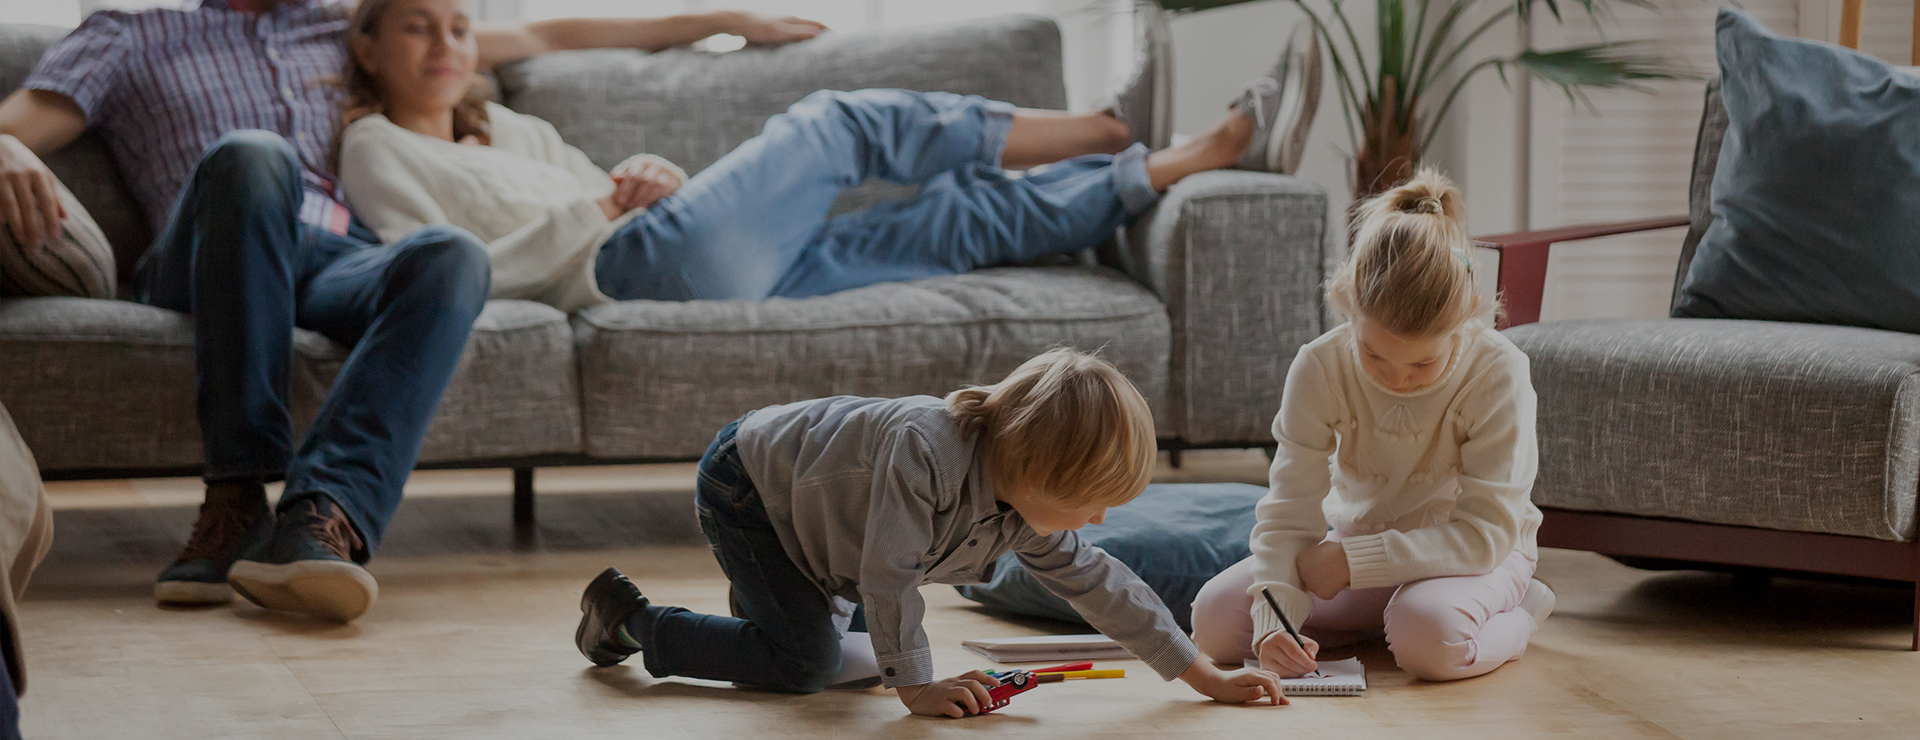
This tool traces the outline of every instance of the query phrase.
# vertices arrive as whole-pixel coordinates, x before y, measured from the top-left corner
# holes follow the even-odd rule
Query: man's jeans
[[[815,92],[768,121],[761,135],[747,141],[617,231],[604,244],[596,261],[596,279],[602,292],[619,300],[751,299],[816,296],[876,283],[956,274],[995,264],[1024,261],[1096,246],[1157,200],[1145,167],[1146,148],[1137,146],[1117,155],[1088,155],[1016,175],[998,167],[1015,108],[974,96],[892,90]],[[843,190],[870,179],[921,185],[919,196],[828,219],[830,207]]]
[[[842,662],[840,636],[827,595],[798,569],[781,544],[755,486],[743,468],[733,439],[739,422],[733,422],[718,434],[700,461],[695,501],[700,523],[731,586],[731,595],[741,617],[704,615],[675,607],[651,607],[640,617],[651,624],[650,639],[643,639],[645,668],[655,677],[676,676],[735,682],[772,690],[807,693],[823,690],[839,670]]]
[[[291,145],[271,132],[247,130],[227,134],[203,155],[164,232],[140,264],[140,299],[151,305],[192,314],[196,330],[197,406],[205,447],[207,479],[287,480],[282,507],[304,495],[326,494],[349,514],[372,552],[397,506],[426,430],[490,289],[490,268],[483,246],[466,232],[444,227],[424,227],[396,245],[376,245],[364,228],[355,229],[367,239],[336,235],[298,222],[303,196],[302,169]],[[293,454],[288,389],[293,327],[313,330],[352,348],[297,454]]]

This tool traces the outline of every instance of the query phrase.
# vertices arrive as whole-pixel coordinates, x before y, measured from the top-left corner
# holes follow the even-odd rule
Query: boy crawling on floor
[[[923,395],[898,399],[834,397],[760,409],[722,428],[700,461],[696,500],[700,522],[731,585],[736,616],[707,615],[651,603],[629,579],[610,567],[586,588],[576,646],[596,665],[611,666],[640,651],[649,674],[729,681],[777,691],[816,692],[826,688],[843,664],[841,638],[856,603],[864,605],[882,682],[915,714],[960,717],[980,712],[996,679],[978,671],[936,681],[917,588],[926,583],[966,584],[986,581],[997,558],[1011,550],[1042,584],[1071,603],[1095,628],[1126,646],[1167,681],[1177,677],[1218,702],[1284,701],[1275,674],[1251,668],[1226,673],[1201,656],[1156,595],[1131,570],[1074,532],[1143,492],[1156,460],[1156,437],[1148,405],[1130,382],[1105,360],[1066,348],[1034,357],[996,385],[958,390],[943,400]]]

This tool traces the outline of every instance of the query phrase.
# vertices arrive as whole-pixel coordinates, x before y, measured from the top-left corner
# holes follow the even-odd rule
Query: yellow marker
[[[1101,670],[1088,670],[1035,674],[1043,677],[1048,676],[1059,676],[1063,679],[1070,679],[1121,678],[1125,677],[1125,669],[1103,669]]]

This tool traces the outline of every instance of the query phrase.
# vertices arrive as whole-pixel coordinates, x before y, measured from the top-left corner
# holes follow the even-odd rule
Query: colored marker
[[[1038,674],[1053,673],[1061,673],[1071,671],[1090,670],[1094,667],[1092,662],[1080,662],[1061,665],[1047,668],[1035,669],[1031,672]]]
[[[1125,669],[1105,669],[1101,670],[1089,670],[1043,673],[1038,675],[1044,680],[1051,676],[1059,676],[1062,680],[1071,679],[1124,678],[1125,674]]]

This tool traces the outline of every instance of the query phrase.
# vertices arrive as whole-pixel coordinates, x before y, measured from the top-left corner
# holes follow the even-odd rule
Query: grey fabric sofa
[[[1920,336],[1882,330],[1778,322],[1692,319],[1527,322],[1505,332],[1529,356],[1539,402],[1540,472],[1532,495],[1547,514],[1539,543],[1605,553],[1634,564],[1831,574],[1913,582],[1920,579],[1920,544],[1916,543],[1916,490],[1920,485]],[[1715,85],[1709,87],[1695,155],[1688,217],[1627,224],[1608,224],[1488,238],[1502,253],[1502,281],[1509,299],[1536,318],[1548,247],[1554,243],[1635,230],[1685,225],[1689,228],[1676,276],[1675,297],[1703,232],[1711,222],[1710,189],[1728,121]],[[1916,620],[1913,649],[1920,650],[1920,620]]]
[[[541,465],[694,459],[724,422],[762,405],[833,394],[936,394],[998,377],[1032,355],[1059,344],[1102,350],[1144,391],[1168,447],[1271,445],[1267,431],[1292,354],[1325,328],[1318,287],[1324,277],[1326,200],[1319,186],[1292,177],[1220,171],[1182,181],[1153,211],[1096,253],[1053,265],[1001,267],[956,277],[877,286],[814,299],[747,302],[628,302],[596,307],[571,317],[533,302],[493,301],[482,315],[422,451],[422,467],[512,467],[519,471],[521,516],[531,517],[531,469]],[[839,35],[773,50],[752,49],[729,53],[601,51],[548,54],[500,69],[497,90],[504,104],[547,120],[604,167],[640,150],[658,153],[696,172],[757,132],[766,118],[818,88],[894,87],[971,93],[1039,108],[1065,107],[1059,33],[1049,19],[1016,16],[958,25]],[[193,410],[192,326],[183,315],[123,301],[38,298],[0,300],[0,396],[51,478],[197,473],[202,448]],[[100,141],[90,134],[48,160],[113,241],[124,275],[151,240]],[[344,357],[344,347],[299,330],[291,382],[297,425],[310,417]],[[0,25],[0,91],[12,91],[62,28]],[[898,187],[863,187],[844,198],[845,209],[907,193]]]

